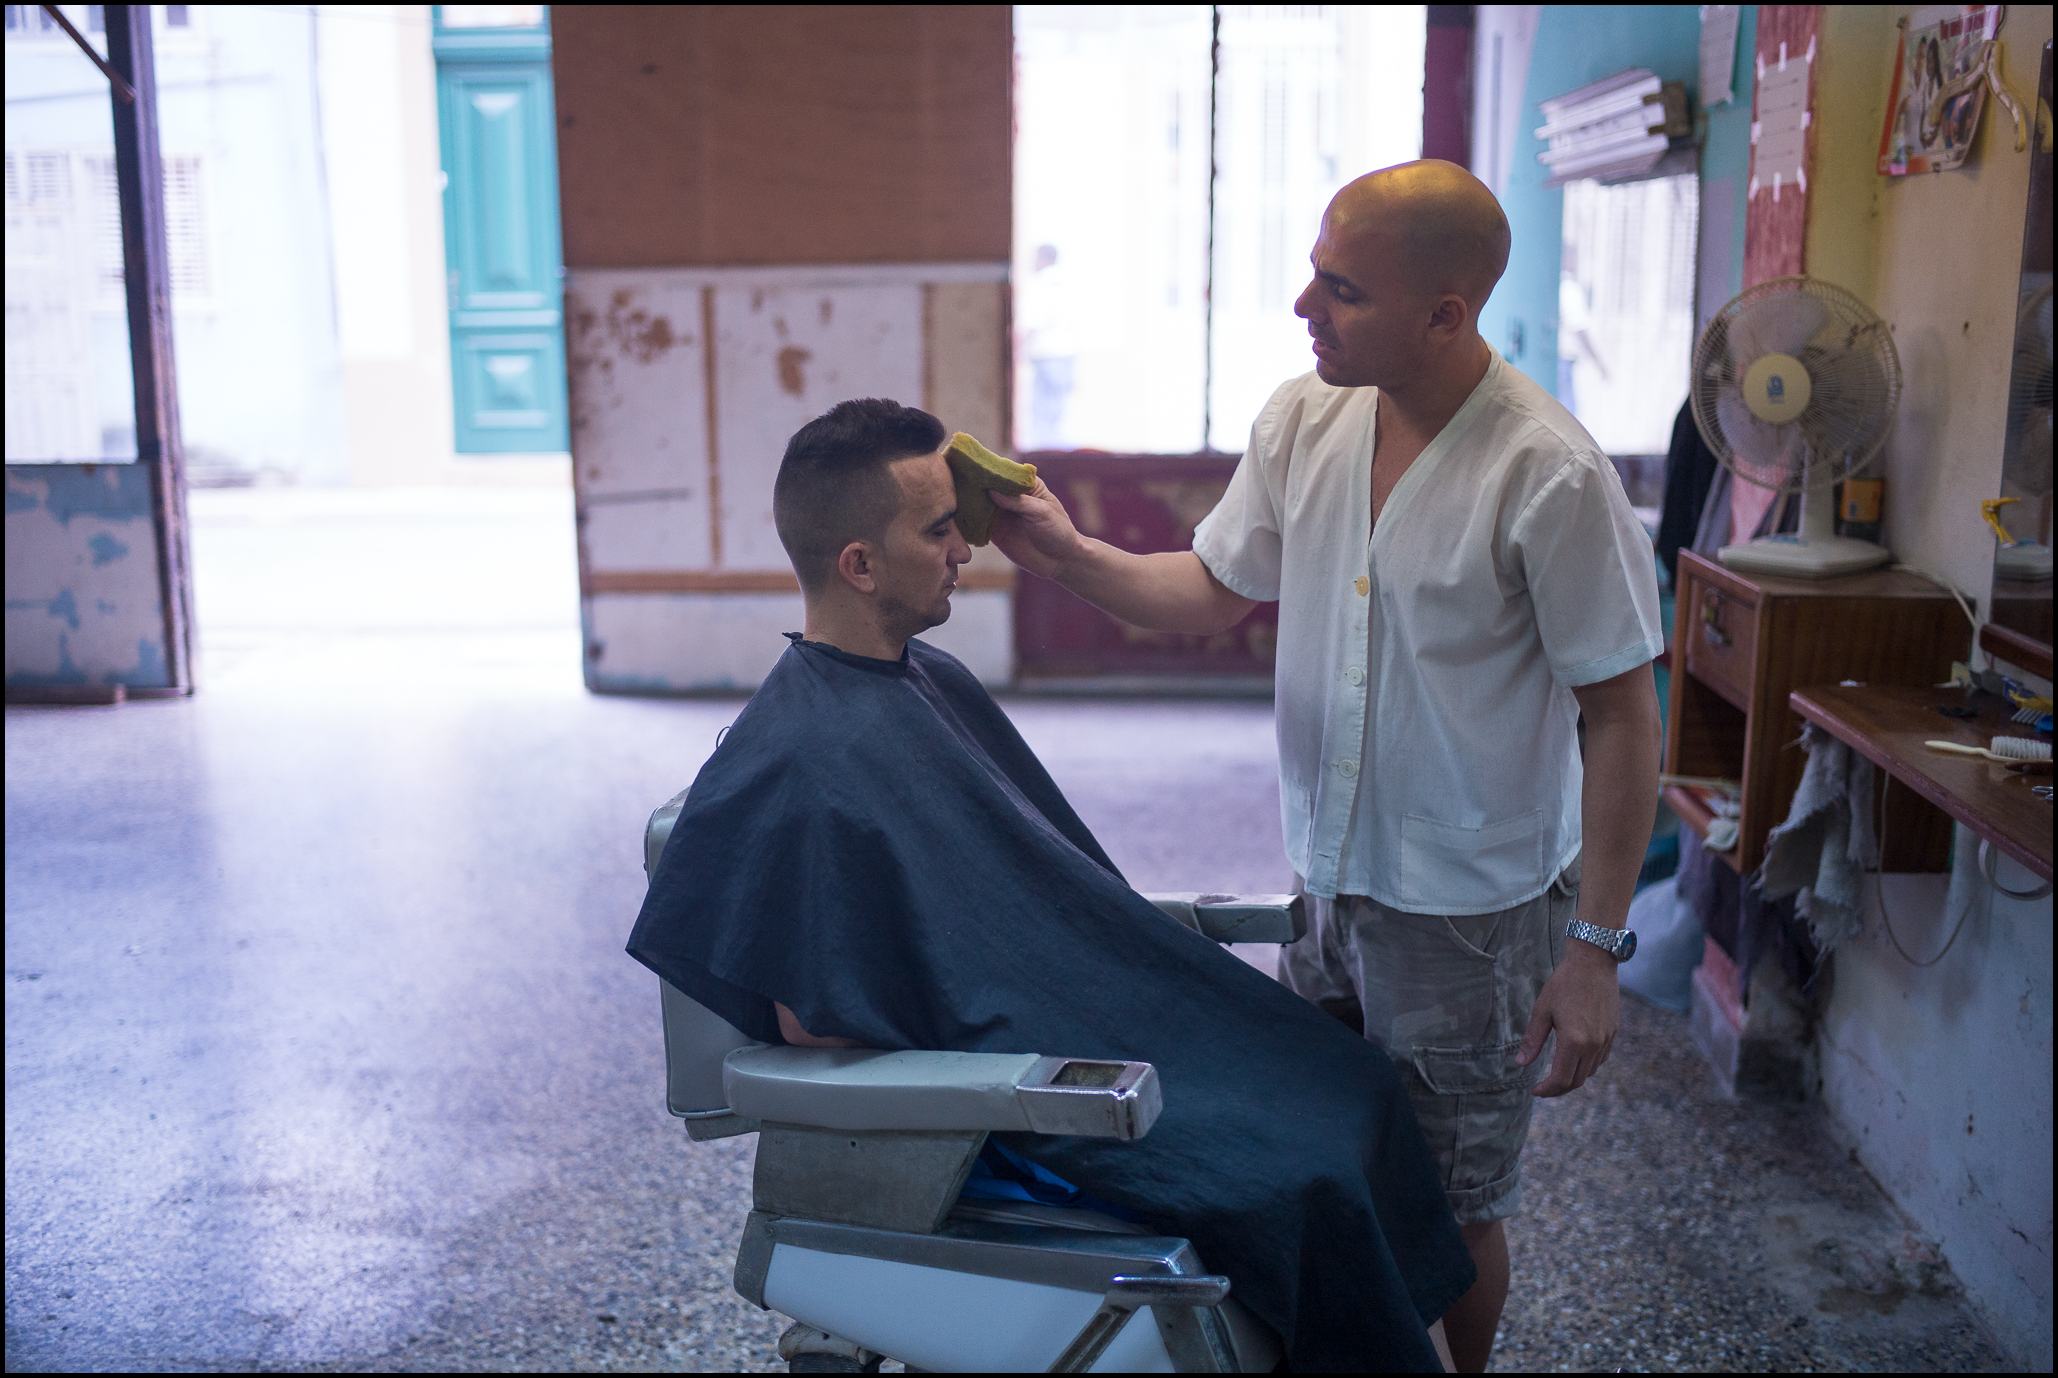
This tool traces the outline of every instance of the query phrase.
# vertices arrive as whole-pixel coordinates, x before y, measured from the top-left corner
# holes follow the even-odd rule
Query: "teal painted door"
[[[563,281],[547,7],[540,6],[434,6],[434,45],[437,73],[456,451],[469,454],[565,451],[568,447],[565,350],[562,323]]]

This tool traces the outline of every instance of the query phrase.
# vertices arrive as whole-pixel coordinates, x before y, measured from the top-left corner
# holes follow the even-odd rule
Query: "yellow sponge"
[[[954,433],[948,454],[957,498],[957,525],[968,544],[981,547],[990,543],[992,523],[996,509],[989,494],[994,490],[1023,496],[1035,490],[1036,466],[1014,462],[993,452],[965,432]]]

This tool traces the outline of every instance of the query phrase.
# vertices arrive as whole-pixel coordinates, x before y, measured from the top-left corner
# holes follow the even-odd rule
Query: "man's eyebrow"
[[[958,509],[954,506],[936,518],[928,525],[932,527],[941,525],[954,519],[958,513]]]
[[[1362,294],[1362,290],[1353,282],[1340,274],[1321,269],[1317,264],[1315,271],[1317,277],[1334,286],[1340,286],[1352,292]]]

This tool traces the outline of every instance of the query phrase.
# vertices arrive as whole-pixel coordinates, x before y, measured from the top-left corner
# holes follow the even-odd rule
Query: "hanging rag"
[[[1864,877],[1878,862],[1878,846],[1872,819],[1873,766],[1865,758],[1813,724],[1804,724],[1801,740],[1809,758],[1787,819],[1769,833],[1766,855],[1756,877],[1757,888],[1768,900],[1796,894],[1796,911],[1805,920],[1819,950],[1825,954],[1858,933],[1864,912]]]

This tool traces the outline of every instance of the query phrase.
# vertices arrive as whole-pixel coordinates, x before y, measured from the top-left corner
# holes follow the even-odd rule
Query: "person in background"
[[[1067,322],[1075,306],[1069,299],[1069,279],[1059,264],[1059,250],[1047,242],[1036,247],[1031,279],[1022,293],[1023,311],[1022,333],[1023,351],[1030,365],[1029,427],[1024,440],[1026,449],[1054,449],[1068,446],[1067,407],[1074,383],[1077,353]]]

